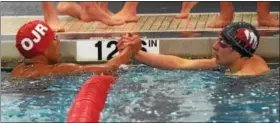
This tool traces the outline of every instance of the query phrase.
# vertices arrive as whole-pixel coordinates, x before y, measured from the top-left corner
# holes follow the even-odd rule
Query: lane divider
[[[67,116],[67,122],[98,122],[100,117],[100,112],[103,110],[107,96],[109,90],[112,83],[113,84],[115,80],[116,79],[112,76],[107,76],[101,75],[103,76],[95,76],[87,80],[85,84],[83,84],[80,90],[76,96],[71,106]]]

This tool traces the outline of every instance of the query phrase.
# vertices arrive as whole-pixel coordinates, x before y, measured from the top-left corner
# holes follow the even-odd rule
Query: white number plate
[[[105,61],[109,60],[113,57],[118,54],[117,43],[117,39],[102,39],[98,40],[96,39],[91,39],[89,40],[81,40],[77,41],[77,49],[76,60],[79,61]],[[159,54],[159,40],[157,39],[142,39],[142,50],[148,52],[152,53]]]

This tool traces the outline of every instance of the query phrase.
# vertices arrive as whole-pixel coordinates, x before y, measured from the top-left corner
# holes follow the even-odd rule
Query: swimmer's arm
[[[150,66],[162,69],[202,69],[215,68],[217,65],[215,61],[215,59],[205,59],[193,60],[185,59],[175,56],[168,55],[164,55],[148,53],[143,51],[139,51],[135,56],[136,59],[141,62]]]
[[[121,52],[120,51],[118,55],[114,57],[105,64],[109,66],[110,66],[116,69],[118,69],[121,64],[126,64],[130,62],[131,57],[135,55],[135,51],[131,51],[133,50],[133,47],[128,47],[126,48],[122,51]]]
[[[133,52],[131,52],[131,47],[129,47],[125,49],[106,63],[104,64],[97,64],[85,65],[81,65],[69,63],[65,63],[59,64],[54,66],[51,72],[53,74],[58,75],[65,74],[71,74],[83,72],[88,72],[96,74],[102,74],[100,73],[107,74],[111,74],[109,75],[115,74],[115,72],[119,67],[121,64],[125,64],[129,62],[133,54]]]
[[[135,54],[131,51],[132,49],[132,47],[129,47],[125,49],[116,56],[114,57],[106,63],[105,64],[97,65],[89,65],[83,66],[83,70],[88,72],[92,72],[98,74],[104,73],[107,74],[114,74],[114,72],[116,72],[121,64],[127,64],[130,60],[130,58]]]
[[[80,73],[85,72],[97,74],[99,74],[103,73],[107,75],[111,75],[114,74],[113,71],[109,71],[115,69],[109,66],[104,64],[94,65],[93,64],[89,65],[81,65],[70,63],[62,63],[58,65],[57,65],[51,70],[50,75],[56,76],[57,75],[68,75]]]

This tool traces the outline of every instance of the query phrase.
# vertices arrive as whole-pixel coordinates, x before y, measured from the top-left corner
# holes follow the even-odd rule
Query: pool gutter
[[[157,38],[159,41],[159,53],[162,54],[174,55],[182,57],[192,58],[211,57],[212,57],[212,44],[216,41],[217,37],[204,37],[202,38]],[[259,55],[264,58],[269,59],[279,59],[279,36],[267,37],[263,36],[265,37],[261,37],[260,42],[259,48],[257,49],[256,54]],[[1,62],[5,64],[5,63],[10,62],[16,62],[16,61],[20,62],[22,58],[17,50],[15,46],[15,41],[7,40],[9,41],[1,41]],[[77,52],[76,48],[78,40],[61,40],[61,51],[62,61],[77,62],[79,62],[75,60],[76,58]],[[94,63],[96,61],[87,61],[89,62],[93,62]]]

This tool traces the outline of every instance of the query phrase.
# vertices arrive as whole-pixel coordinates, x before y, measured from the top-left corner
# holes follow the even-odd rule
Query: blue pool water
[[[135,66],[121,69],[117,80],[110,90],[105,107],[101,115],[101,122],[136,121],[171,121],[216,122],[247,122],[251,121],[266,122],[279,122],[279,68],[274,69],[270,72],[264,75],[255,77],[234,77],[226,76],[222,73],[217,71],[189,71],[177,70],[171,71],[155,69],[145,66]],[[1,95],[1,121],[5,122],[12,121],[41,122],[45,121],[52,122],[65,121],[68,110],[80,86],[92,75],[88,74],[81,74],[73,76],[67,76],[56,78],[43,79],[39,81],[28,82],[29,84],[20,85],[18,90],[7,82],[7,77],[10,73],[2,72],[1,75],[2,84]]]

